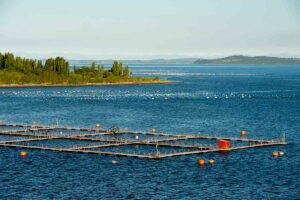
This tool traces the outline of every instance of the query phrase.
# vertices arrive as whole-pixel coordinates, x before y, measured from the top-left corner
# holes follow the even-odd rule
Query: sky
[[[35,58],[43,58],[53,56],[63,56],[69,59],[142,59],[165,58],[181,58],[185,57],[208,58],[221,57],[235,54],[252,56],[257,55],[288,57],[300,57],[300,0],[83,0],[0,0],[0,52],[12,52],[16,55]]]

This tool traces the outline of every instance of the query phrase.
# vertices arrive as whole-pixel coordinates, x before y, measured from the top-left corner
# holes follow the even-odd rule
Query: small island
[[[134,77],[127,64],[124,68],[122,62],[114,61],[110,69],[105,69],[103,65],[98,65],[94,62],[92,62],[91,66],[85,66],[77,67],[75,64],[73,70],[70,70],[69,62],[62,57],[50,58],[46,59],[44,64],[42,60],[31,59],[16,57],[11,53],[0,54],[0,87],[13,87],[36,86],[62,86],[107,85],[136,84],[165,83],[170,81],[161,79],[157,77],[152,78],[148,77]]]

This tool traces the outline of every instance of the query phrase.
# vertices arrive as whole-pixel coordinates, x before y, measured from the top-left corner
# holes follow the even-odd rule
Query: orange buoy
[[[112,163],[113,164],[117,164],[117,161],[113,160]]]
[[[284,152],[280,151],[279,154],[280,156],[284,156]]]
[[[276,157],[278,157],[278,152],[274,151],[276,152],[273,152],[273,156]]]
[[[212,159],[210,159],[209,162],[209,164],[213,165],[214,164],[214,160]]]
[[[198,161],[198,162],[200,166],[204,166],[205,162],[205,160],[201,159],[199,160]]]
[[[96,128],[100,128],[100,124],[98,122],[96,125]]]
[[[246,136],[246,131],[241,131],[241,136],[244,137]]]
[[[152,133],[155,133],[156,132],[156,128],[152,128]]]
[[[21,158],[22,157],[26,157],[27,153],[28,152],[22,151],[20,153]]]

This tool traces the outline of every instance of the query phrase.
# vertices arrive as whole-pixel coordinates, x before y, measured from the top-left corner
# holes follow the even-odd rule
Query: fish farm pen
[[[58,152],[81,153],[130,157],[152,159],[160,159],[177,156],[185,156],[195,154],[230,151],[242,149],[281,145],[285,145],[286,143],[284,134],[281,139],[250,139],[245,137],[246,133],[242,131],[241,137],[234,138],[213,136],[198,134],[181,134],[161,133],[157,132],[155,128],[148,132],[130,131],[126,129],[123,130],[118,128],[102,129],[98,123],[95,128],[80,128],[52,126],[38,125],[34,122],[32,125],[12,124],[0,123],[0,147],[6,147],[37,150],[45,150]]]

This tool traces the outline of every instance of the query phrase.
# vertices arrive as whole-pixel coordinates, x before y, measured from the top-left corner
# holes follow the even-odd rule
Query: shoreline
[[[40,84],[0,84],[0,88],[17,88],[36,87],[76,87],[95,86],[114,86],[131,85],[135,85],[154,84],[168,84],[175,83],[174,81],[164,80],[160,80],[156,81],[151,81],[133,82],[125,82],[107,83],[92,83],[74,84],[44,84],[46,83]]]

